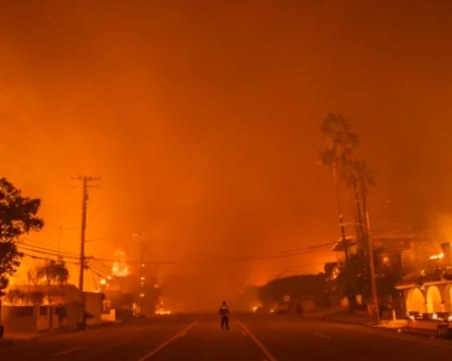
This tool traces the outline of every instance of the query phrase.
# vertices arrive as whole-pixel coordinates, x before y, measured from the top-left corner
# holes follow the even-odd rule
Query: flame
[[[157,309],[155,312],[156,315],[170,315],[172,312],[170,310],[164,309]]]
[[[430,256],[429,259],[432,260],[437,260],[442,259],[446,256],[445,255],[444,253],[440,253],[440,254]]]
[[[115,253],[115,262],[113,263],[112,270],[112,275],[119,277],[124,277],[129,275],[129,268],[126,262],[125,257],[125,252],[121,250],[117,250]]]

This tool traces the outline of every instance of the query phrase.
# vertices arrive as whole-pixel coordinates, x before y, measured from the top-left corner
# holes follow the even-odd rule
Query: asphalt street
[[[90,330],[36,338],[13,345],[0,348],[0,361],[13,361],[52,360],[56,361],[77,360],[121,361],[170,360],[247,360],[251,361],[300,360],[377,360],[381,361],[398,360],[448,360],[452,355],[452,341],[426,338],[360,326],[331,323],[313,320],[288,318],[275,315],[239,315],[231,318],[231,330],[221,330],[217,315],[178,315],[145,320],[127,324],[104,327]]]

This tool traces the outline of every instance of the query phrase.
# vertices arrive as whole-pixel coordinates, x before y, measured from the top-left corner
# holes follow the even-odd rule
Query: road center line
[[[266,358],[270,361],[278,361],[270,352],[247,328],[241,321],[237,320],[237,324],[242,328],[261,351],[262,351]]]
[[[312,334],[317,337],[322,338],[329,340],[331,340],[331,337],[327,335],[322,334],[317,332],[316,332],[312,333]]]
[[[198,321],[198,319],[190,324],[180,331],[175,335],[160,345],[138,360],[139,361],[144,361],[148,359],[154,355],[167,346],[175,340],[180,337],[186,335],[187,331],[193,327]]]
[[[53,356],[56,357],[68,354],[79,350],[84,348],[84,346],[80,346],[65,350],[64,350],[60,352],[54,354]]]

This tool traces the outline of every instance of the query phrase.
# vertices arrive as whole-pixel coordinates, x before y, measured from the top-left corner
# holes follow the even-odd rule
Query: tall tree
[[[339,174],[343,179],[345,176],[345,170],[352,157],[354,150],[359,146],[359,138],[357,133],[353,132],[350,124],[341,114],[329,113],[322,122],[321,127],[322,132],[327,141],[326,149],[322,152],[321,157],[323,163],[328,166],[336,167]]]
[[[34,199],[22,196],[22,192],[5,178],[0,178],[0,293],[8,284],[8,279],[15,271],[19,265],[22,255],[19,251],[15,242],[19,237],[32,231],[39,231],[43,226],[43,220],[37,216],[40,205],[40,199]]]
[[[342,268],[341,282],[349,301],[352,311],[355,305],[355,293],[365,293],[363,280],[370,279],[365,277],[372,265],[366,258],[369,239],[369,231],[367,221],[367,199],[368,187],[375,184],[374,176],[366,161],[356,159],[355,152],[359,144],[359,137],[353,130],[349,122],[342,115],[330,113],[323,121],[321,125],[322,132],[327,141],[327,145],[320,158],[324,164],[332,168],[336,186],[336,192],[339,215],[339,220],[343,241],[346,261]],[[349,188],[353,197],[352,202],[354,210],[356,235],[359,255],[348,255],[348,243],[345,231],[341,198],[341,184]]]
[[[69,276],[69,272],[66,266],[64,261],[60,260],[57,261],[53,260],[49,260],[45,265],[41,267],[37,267],[36,272],[36,276],[38,280],[45,282],[48,286],[55,285],[62,286],[60,285],[66,284]]]
[[[357,134],[353,132],[348,121],[340,114],[331,113],[326,116],[322,122],[321,127],[322,132],[327,142],[325,149],[321,154],[322,163],[332,169],[335,185],[340,231],[341,229],[342,244],[345,255],[345,263],[349,263],[349,247],[344,223],[343,208],[341,197],[341,185],[347,178],[347,170],[351,161],[354,150],[359,146],[359,138]],[[343,267],[342,271],[344,278],[344,291],[349,301],[349,307],[352,312],[355,308],[356,300],[354,288],[352,286],[351,274],[347,267]]]
[[[368,237],[367,220],[366,222],[368,212],[367,205],[367,195],[369,186],[375,185],[375,179],[374,172],[369,167],[366,161],[351,159],[347,164],[345,168],[345,180],[347,184],[352,190],[355,207],[355,215],[357,227],[357,238],[360,242],[361,248],[365,249],[367,246]]]
[[[362,234],[362,226],[363,222],[358,185],[358,179],[353,171],[354,167],[353,153],[359,144],[359,137],[352,129],[350,124],[342,115],[331,113],[326,116],[321,125],[322,132],[327,142],[326,148],[321,154],[321,159],[323,164],[332,168],[335,184],[340,227],[343,239],[346,240],[345,229],[343,223],[343,212],[341,198],[341,182],[353,187],[355,199],[355,206],[357,237],[360,238]]]

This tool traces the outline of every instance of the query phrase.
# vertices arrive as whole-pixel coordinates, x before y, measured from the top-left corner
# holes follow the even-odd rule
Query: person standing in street
[[[219,313],[221,317],[221,329],[229,329],[229,308],[226,303],[226,301],[223,301],[222,305],[220,306]]]

